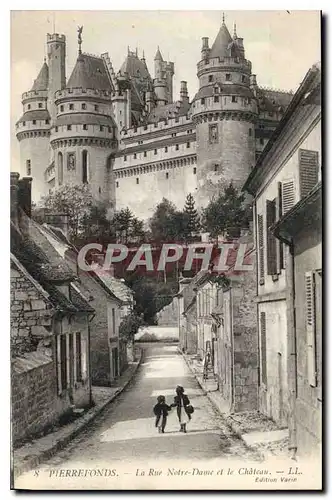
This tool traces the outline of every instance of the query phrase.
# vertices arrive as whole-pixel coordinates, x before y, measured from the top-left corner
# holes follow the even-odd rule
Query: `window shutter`
[[[57,335],[56,338],[56,348],[57,372],[58,390],[58,394],[60,395],[62,391],[62,386],[61,379],[62,381],[61,362],[61,335]]]
[[[314,187],[318,183],[319,164],[318,151],[305,150],[301,149],[299,151],[299,168],[300,190],[300,197],[302,198],[306,196]]]
[[[76,381],[80,382],[82,379],[82,359],[81,336],[81,332],[76,332]]]
[[[316,353],[315,330],[315,299],[314,274],[308,271],[305,275],[305,285],[306,307],[306,327],[307,349],[307,371],[308,381],[309,385],[315,387],[317,382],[316,378]]]
[[[283,181],[282,184],[282,214],[284,215],[294,206],[295,202],[295,195],[294,182],[293,180],[289,180],[287,181]]]
[[[264,243],[263,222],[263,215],[258,215],[258,239],[259,261],[259,276],[260,284],[264,284]]]
[[[60,366],[61,371],[61,390],[63,390],[67,388],[67,354],[66,335],[61,333],[60,338],[60,355],[61,363],[60,361],[61,367]]]
[[[277,240],[269,229],[271,225],[275,222],[276,216],[276,200],[271,201],[267,199],[266,204],[266,215],[267,247],[267,275],[273,275],[277,274]]]
[[[281,273],[281,269],[285,268],[284,261],[284,245],[280,239],[278,244],[277,242],[277,273]],[[278,181],[278,193],[276,205],[276,220],[280,220],[282,216],[282,183]]]
[[[266,313],[261,311],[260,316],[260,327],[261,333],[260,337],[261,353],[261,379],[262,383],[267,384],[267,376],[266,355]]]

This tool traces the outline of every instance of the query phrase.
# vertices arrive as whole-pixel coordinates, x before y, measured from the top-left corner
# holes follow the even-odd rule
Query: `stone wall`
[[[176,297],[172,302],[164,307],[161,311],[157,313],[158,326],[169,326],[178,327],[178,317],[179,311],[178,304],[178,300]]]

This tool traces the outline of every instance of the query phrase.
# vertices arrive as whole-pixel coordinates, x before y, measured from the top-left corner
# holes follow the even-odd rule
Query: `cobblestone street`
[[[143,358],[142,363],[132,383],[94,422],[88,429],[75,439],[63,450],[38,468],[43,470],[58,469],[86,468],[113,467],[122,464],[152,462],[178,459],[205,460],[237,458],[252,460],[257,460],[257,456],[247,448],[237,436],[233,435],[204,393],[189,370],[183,358],[177,351],[177,346],[161,344],[143,344]],[[171,410],[164,435],[158,433],[154,425],[153,407],[159,394],[164,394],[168,403],[172,403],[177,383],[183,386],[195,409],[192,421],[188,424],[188,434],[180,433],[176,410]],[[49,487],[53,487],[50,478]],[[17,484],[21,481],[18,477]]]

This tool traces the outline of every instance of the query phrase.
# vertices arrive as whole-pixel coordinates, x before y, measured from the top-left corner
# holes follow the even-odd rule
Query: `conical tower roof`
[[[219,57],[221,58],[229,56],[229,46],[232,42],[232,38],[224,22],[223,22],[221,27],[213,44],[209,56],[211,58]]]
[[[93,89],[111,91],[111,84],[107,75],[103,61],[101,58],[82,53],[78,57],[76,64],[69,79],[66,88],[76,88]]]
[[[48,66],[46,62],[44,62],[42,67],[31,89],[31,91],[40,91],[47,90],[48,86],[49,76],[49,70]]]
[[[160,51],[159,46],[158,46],[156,54],[154,60],[158,60],[163,61],[163,59]]]

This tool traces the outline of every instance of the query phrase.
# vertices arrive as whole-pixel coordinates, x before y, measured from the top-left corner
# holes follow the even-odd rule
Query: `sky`
[[[132,51],[137,47],[140,58],[143,50],[152,77],[154,70],[154,57],[158,44],[164,59],[175,62],[174,90],[173,95],[174,99],[179,99],[180,80],[187,80],[190,99],[194,96],[198,86],[196,66],[200,58],[202,36],[208,37],[211,46],[221,25],[222,17],[221,11],[83,11],[18,11],[11,11],[11,171],[19,171],[19,144],[15,136],[15,124],[22,114],[21,93],[29,91],[41,67],[46,53],[46,34],[56,32],[66,35],[66,48],[67,58],[66,75],[68,80],[77,58],[77,25],[84,26],[82,36],[83,40],[82,51],[97,55],[108,52],[116,73],[125,59],[128,45]],[[238,37],[243,37],[246,56],[252,63],[252,72],[257,75],[257,81],[259,85],[280,89],[296,91],[310,66],[320,60],[320,13],[316,11],[225,11],[225,22],[231,34],[235,23]]]

